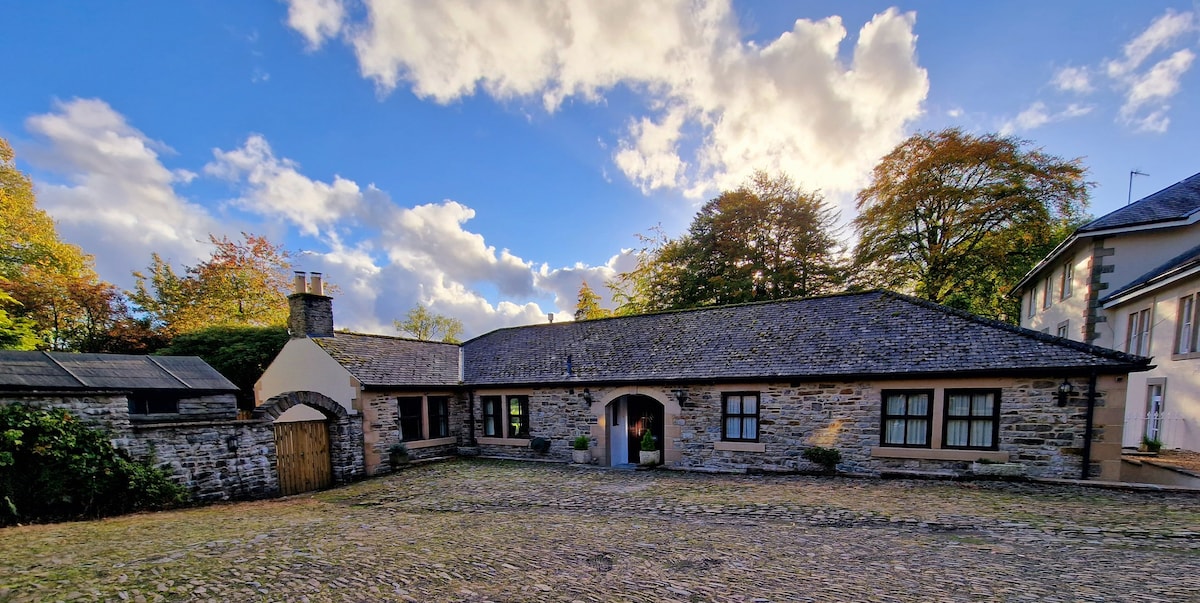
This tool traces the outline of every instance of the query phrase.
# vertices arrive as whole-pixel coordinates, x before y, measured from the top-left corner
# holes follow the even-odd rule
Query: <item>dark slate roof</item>
[[[17,390],[181,390],[215,392],[237,392],[237,387],[198,357],[156,357],[135,355],[62,353],[54,352],[0,351],[0,389]]]
[[[1105,296],[1099,301],[1102,304],[1132,291],[1149,287],[1172,275],[1200,265],[1200,244],[1144,274],[1122,287]]]
[[[1078,229],[1077,233],[1082,234],[1095,231],[1185,220],[1200,210],[1200,174],[1197,174],[1099,218]]]
[[[314,342],[351,373],[364,387],[381,386],[414,387],[439,386],[452,386],[460,384],[459,365],[459,346],[455,344],[423,341],[394,337],[343,332],[336,332],[334,337],[313,338]]]
[[[466,383],[473,385],[610,382],[725,381],[783,378],[796,381],[835,378],[952,375],[1043,374],[1050,376],[1079,375],[1093,369],[1106,374],[1147,369],[1150,360],[985,319],[896,293],[873,291],[833,296],[504,329],[475,338],[463,344]]]

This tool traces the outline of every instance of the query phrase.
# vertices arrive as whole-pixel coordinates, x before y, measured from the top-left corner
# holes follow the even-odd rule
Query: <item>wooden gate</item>
[[[288,495],[326,488],[332,484],[332,475],[328,429],[325,421],[275,422],[274,427],[277,452],[277,466],[281,495]]]

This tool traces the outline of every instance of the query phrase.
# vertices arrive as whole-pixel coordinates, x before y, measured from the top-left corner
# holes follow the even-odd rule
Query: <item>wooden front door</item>
[[[326,488],[332,484],[332,475],[328,429],[325,421],[277,422],[274,426],[277,451],[277,465],[281,494],[288,495]]]

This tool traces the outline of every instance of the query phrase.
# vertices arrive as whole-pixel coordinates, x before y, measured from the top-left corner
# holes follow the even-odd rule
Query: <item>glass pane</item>
[[[971,422],[971,429],[970,446],[975,447],[992,447],[992,429],[993,425],[992,421],[975,420]]]
[[[521,409],[520,399],[515,397],[509,399],[509,415],[518,415],[522,414]]]
[[[899,419],[891,419],[886,422],[884,441],[885,444],[901,444],[905,443],[905,420]]]
[[[908,426],[906,443],[913,445],[923,445],[927,444],[927,435],[928,421],[924,419],[908,419]]]
[[[484,436],[496,436],[496,422],[492,420],[485,420],[484,425]]]
[[[757,439],[757,419],[752,417],[746,417],[743,421],[741,438],[745,439]]]
[[[725,421],[725,432],[727,438],[738,438],[741,431],[741,419],[738,417],[728,417]]]
[[[905,400],[905,396],[901,394],[892,394],[887,397],[887,407],[886,414],[893,416],[900,416],[906,414]]]
[[[928,413],[929,404],[928,395],[926,394],[913,394],[909,396],[908,413],[910,415],[924,415]]]
[[[728,396],[726,399],[726,414],[741,414],[741,396]]]
[[[757,404],[758,400],[757,396],[745,396],[743,399],[743,414],[753,414],[757,413]]]
[[[967,420],[948,420],[946,428],[946,440],[945,445],[958,447],[969,445],[968,435],[969,427]]]
[[[973,403],[971,413],[974,416],[985,416],[989,417],[993,415],[994,409],[994,396],[990,393],[985,393],[981,394],[976,394],[973,398]]]
[[[951,394],[949,398],[947,409],[948,416],[965,416],[970,414],[971,395],[967,394]]]

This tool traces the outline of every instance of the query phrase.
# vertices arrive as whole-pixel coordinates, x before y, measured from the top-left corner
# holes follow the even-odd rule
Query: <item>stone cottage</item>
[[[285,418],[311,399],[325,421],[344,415],[363,432],[339,445],[361,448],[367,475],[390,469],[386,451],[401,441],[418,457],[452,455],[462,448],[488,456],[569,460],[571,439],[588,436],[593,463],[613,466],[636,462],[639,441],[648,429],[668,468],[711,471],[792,471],[812,468],[801,454],[814,445],[841,451],[842,469],[875,474],[893,471],[965,473],[973,462],[1012,462],[1029,476],[1118,479],[1127,375],[1150,368],[1148,359],[999,323],[891,292],[880,291],[501,329],[456,345],[333,331],[332,300],[304,283],[302,274],[291,297],[293,337],[256,386],[260,414]]]

